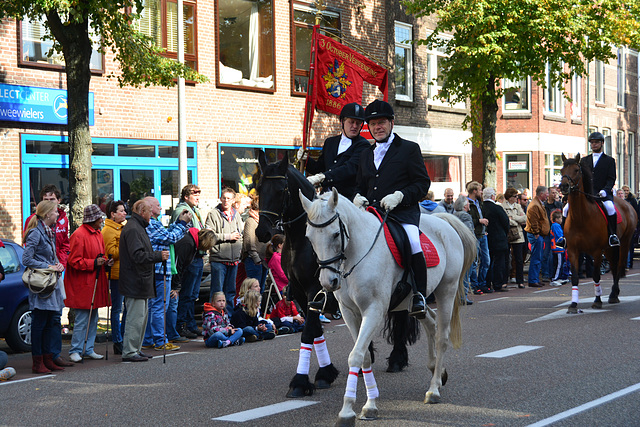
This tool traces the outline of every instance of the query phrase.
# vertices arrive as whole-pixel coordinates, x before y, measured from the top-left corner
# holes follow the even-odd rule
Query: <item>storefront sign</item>
[[[68,115],[67,90],[0,84],[0,121],[30,122],[35,123],[66,125]],[[94,125],[94,95],[91,91],[89,94],[89,125]]]
[[[527,161],[509,161],[508,164],[508,170],[511,171],[520,171],[518,170],[526,171],[527,169]]]

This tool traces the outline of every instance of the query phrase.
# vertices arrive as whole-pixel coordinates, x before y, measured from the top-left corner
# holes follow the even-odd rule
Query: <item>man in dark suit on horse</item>
[[[426,307],[424,296],[427,288],[427,269],[419,238],[420,209],[418,202],[429,192],[430,180],[418,144],[404,139],[392,132],[394,123],[394,112],[390,104],[376,99],[365,108],[365,115],[372,135],[376,143],[362,153],[357,176],[357,193],[353,202],[359,207],[369,203],[390,212],[389,217],[402,225],[409,239],[411,250],[411,265],[417,290],[414,294],[410,315],[415,316],[424,316]]]
[[[620,246],[620,242],[618,236],[616,235],[617,219],[616,211],[613,200],[613,194],[612,190],[615,184],[616,178],[616,163],[614,158],[605,154],[603,150],[604,142],[604,135],[599,132],[592,132],[588,138],[592,152],[593,153],[580,159],[580,166],[585,169],[591,171],[592,179],[592,192],[594,196],[599,196],[606,211],[608,225],[609,241],[609,246]],[[563,213],[565,217],[568,211],[568,204]]]
[[[320,157],[316,160],[308,158],[308,153],[302,148],[297,152],[298,160],[306,160],[306,172],[312,174],[306,178],[314,185],[322,184],[324,191],[329,191],[333,188],[337,189],[339,193],[351,200],[355,194],[356,178],[361,153],[370,146],[369,142],[360,134],[365,118],[364,108],[359,103],[348,103],[341,109],[340,119],[342,134],[325,139]]]

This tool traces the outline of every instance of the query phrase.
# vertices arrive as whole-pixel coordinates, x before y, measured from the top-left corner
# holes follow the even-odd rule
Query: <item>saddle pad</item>
[[[615,223],[619,224],[622,223],[622,217],[618,208],[619,207],[614,204],[614,206],[616,210],[617,222]],[[602,214],[605,218],[606,221],[607,217],[607,216],[602,207],[599,203],[596,203],[596,205],[599,209]]]
[[[420,231],[420,240],[427,267],[436,267],[439,263],[439,256],[435,247],[428,237]],[[404,268],[402,261],[402,254],[387,224],[385,222],[384,229],[385,240],[392,255],[397,264],[402,268]],[[384,219],[375,208],[370,206],[367,211],[375,215],[381,223]],[[406,238],[406,233],[403,238]]]

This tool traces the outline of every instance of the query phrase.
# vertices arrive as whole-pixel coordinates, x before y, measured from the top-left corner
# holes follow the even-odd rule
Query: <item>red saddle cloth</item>
[[[614,205],[615,209],[616,209],[617,219],[617,224],[620,224],[622,221],[622,217],[618,208],[619,207]],[[606,214],[599,203],[596,203],[596,205],[599,209],[602,214],[605,218],[605,220],[607,219],[607,215]]]
[[[440,261],[439,256],[435,247],[429,238],[424,233],[420,232],[420,241],[427,267],[434,267],[438,265]],[[402,254],[392,236],[387,224],[385,222],[384,231],[385,239],[389,249],[397,264],[401,267],[403,267],[402,260]],[[372,207],[368,207],[367,211],[374,214],[382,223],[383,219],[377,210]]]

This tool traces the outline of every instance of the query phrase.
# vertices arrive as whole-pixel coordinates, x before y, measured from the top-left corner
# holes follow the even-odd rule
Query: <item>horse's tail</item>
[[[454,305],[452,314],[450,334],[450,340],[454,348],[460,348],[462,341],[462,331],[459,306],[465,298],[464,279],[466,272],[471,268],[472,264],[476,257],[477,253],[476,240],[475,236],[467,226],[455,216],[450,214],[441,213],[434,215],[445,221],[454,228],[461,240],[464,249],[463,264],[461,272],[458,281],[457,293],[454,301]]]

